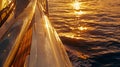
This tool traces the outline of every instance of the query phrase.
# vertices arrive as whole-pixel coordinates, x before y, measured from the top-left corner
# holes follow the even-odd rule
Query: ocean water
[[[73,4],[76,1],[72,0],[49,0],[49,17],[52,24],[57,31],[61,39],[64,44],[67,51],[70,59],[73,64],[73,67],[120,67],[120,27],[120,0],[78,0],[79,4],[78,7],[74,7]]]

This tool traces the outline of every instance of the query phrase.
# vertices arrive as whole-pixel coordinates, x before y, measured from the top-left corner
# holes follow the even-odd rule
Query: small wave
[[[117,20],[110,18],[106,18],[104,17],[100,19],[99,22],[117,22]]]
[[[120,52],[113,52],[115,53],[110,53],[104,54],[97,56],[96,56],[93,58],[88,58],[93,61],[95,62],[90,63],[94,66],[93,67],[98,66],[98,64],[102,66],[99,67],[120,67],[120,63],[119,65],[120,61]]]
[[[67,49],[67,51],[71,61],[72,62],[74,67],[82,67],[80,66],[87,67],[110,67],[114,66],[118,67],[120,66],[119,62],[120,64],[120,43],[115,41],[111,41],[99,42],[89,42],[85,40],[83,40],[65,37],[61,37],[62,42],[66,45],[67,45],[69,49],[70,46],[70,50]],[[82,58],[85,56],[89,56],[88,58],[84,59]],[[71,50],[75,50],[73,51],[71,53]],[[79,53],[76,53],[77,52]],[[80,55],[82,56],[79,56]]]

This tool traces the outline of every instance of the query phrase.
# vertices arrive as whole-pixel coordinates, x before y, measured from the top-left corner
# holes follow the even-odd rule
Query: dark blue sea
[[[60,37],[66,49],[71,62],[72,62],[73,66],[74,67],[120,67],[120,0],[49,0],[49,17],[52,24],[56,30]],[[72,5],[75,3],[77,3],[77,5]]]

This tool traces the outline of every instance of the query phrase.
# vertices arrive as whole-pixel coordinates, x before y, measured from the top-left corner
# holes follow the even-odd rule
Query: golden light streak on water
[[[75,38],[75,35],[77,34],[73,33],[59,33],[60,36],[65,36],[69,38]]]
[[[75,0],[72,5],[74,10],[74,14],[75,14],[77,21],[76,19],[77,24],[79,21],[78,20],[80,19],[78,19],[81,15],[85,14],[87,14],[83,11],[79,9],[83,6],[82,3],[76,0]],[[84,26],[79,26],[81,27],[74,28],[79,30],[82,31],[89,29],[88,28]],[[79,24],[78,23],[78,25],[79,25]]]
[[[81,11],[74,11],[74,14],[77,16],[75,17],[80,17],[82,15],[86,13],[84,12],[80,10]]]
[[[87,30],[89,28],[85,27],[82,26],[77,28],[82,31],[84,30]]]

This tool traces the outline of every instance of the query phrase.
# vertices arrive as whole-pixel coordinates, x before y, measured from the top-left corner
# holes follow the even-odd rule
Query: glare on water
[[[77,1],[76,1],[72,3],[73,9],[77,10],[81,9],[80,8],[81,3]]]
[[[87,27],[84,27],[82,26],[77,28],[82,31],[84,30],[87,30]]]

